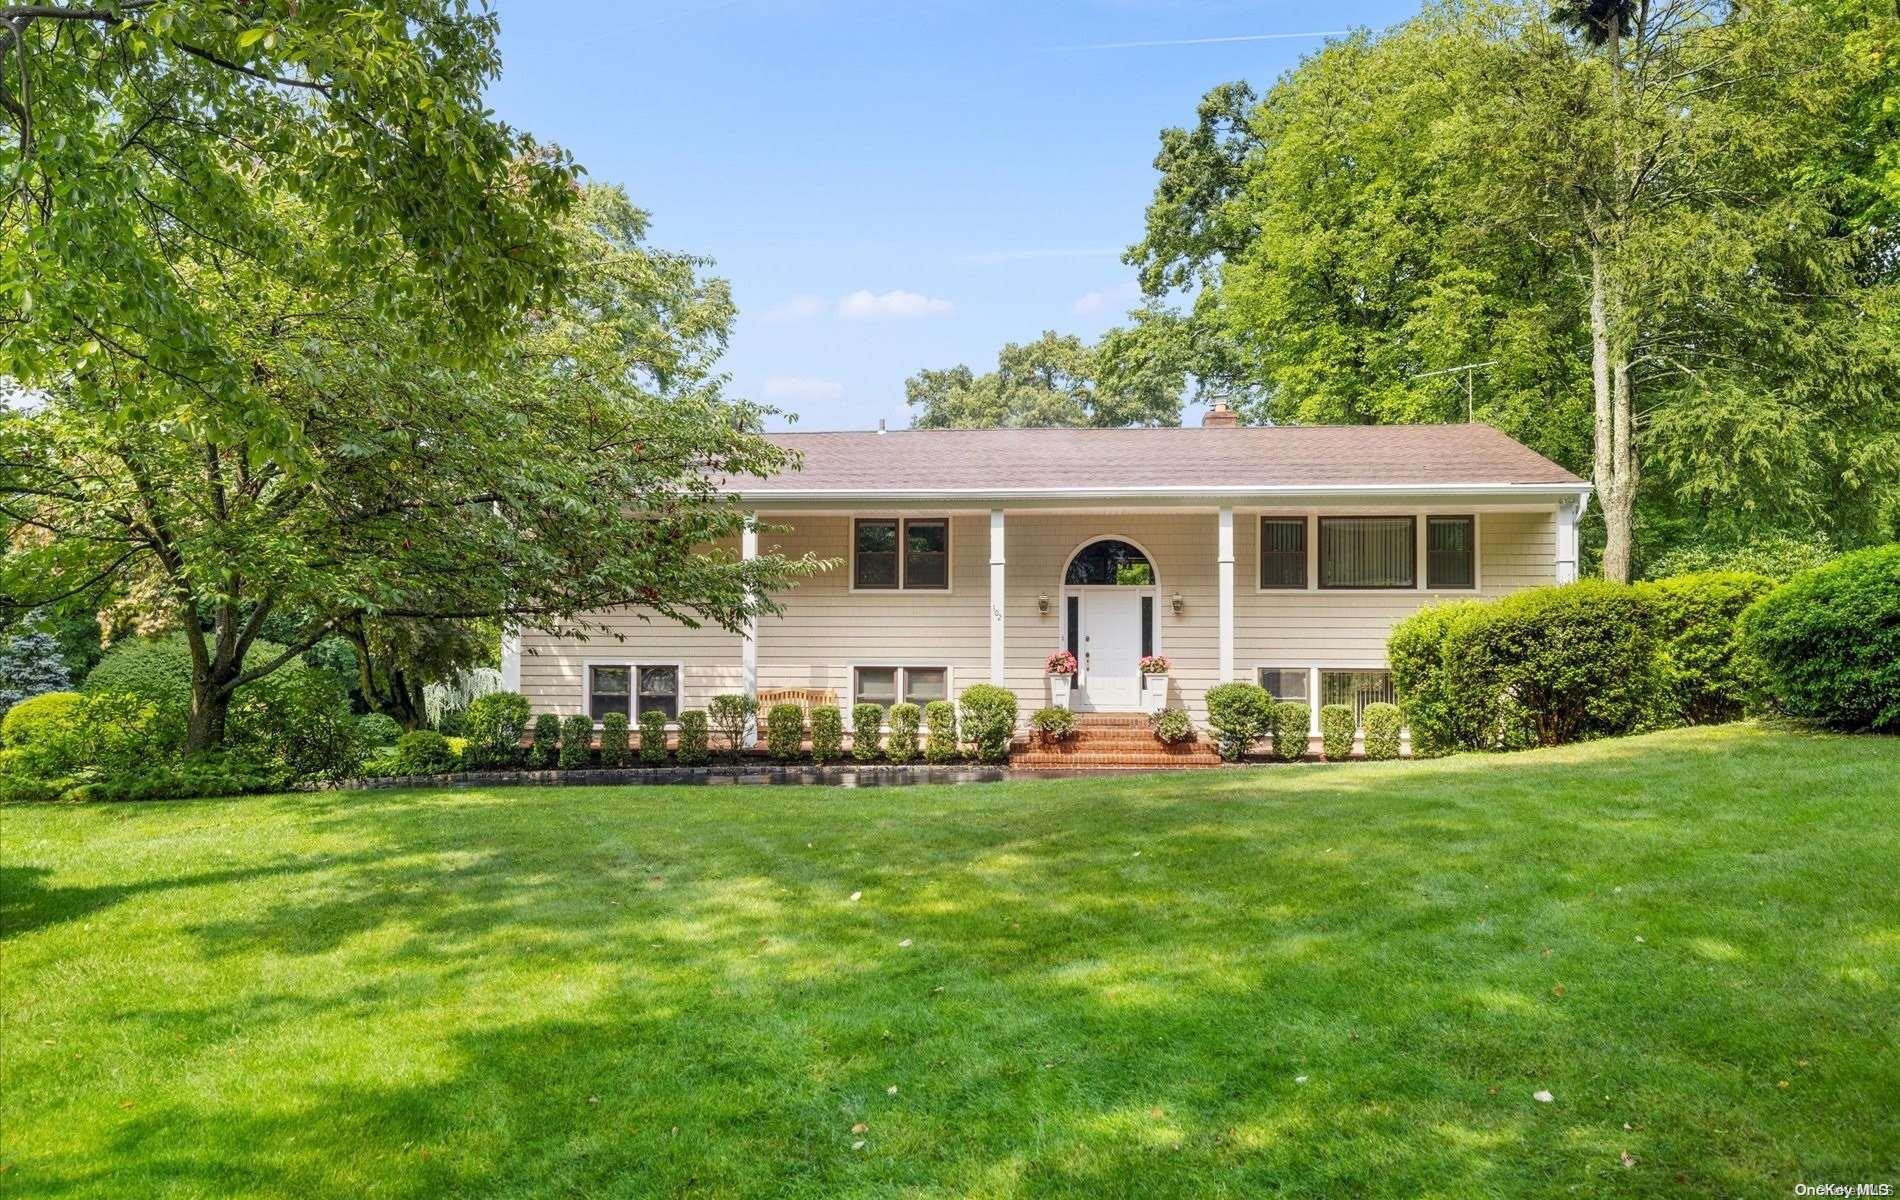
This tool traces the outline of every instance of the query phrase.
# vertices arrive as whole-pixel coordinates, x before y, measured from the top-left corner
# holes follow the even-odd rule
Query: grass
[[[1797,1182],[1900,1181],[1900,740],[1827,738],[1734,725],[1506,757],[916,789],[653,788],[325,794],[150,805],[0,809],[0,1192],[25,1197],[1193,1196],[1789,1195]]]

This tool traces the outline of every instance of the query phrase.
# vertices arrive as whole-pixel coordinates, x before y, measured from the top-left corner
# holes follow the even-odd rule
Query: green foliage
[[[813,708],[810,715],[810,735],[812,760],[819,765],[837,761],[843,754],[843,714],[837,705],[821,705]]]
[[[1167,708],[1149,715],[1149,725],[1154,735],[1162,744],[1173,745],[1193,742],[1197,734],[1187,710],[1177,708]]]
[[[221,752],[146,763],[78,785],[66,792],[62,798],[96,802],[125,802],[231,796],[280,790],[290,781],[283,767],[240,753]]]
[[[628,720],[626,714],[617,711],[605,714],[602,719],[599,737],[599,761],[602,768],[614,769],[627,767],[631,758]],[[641,745],[643,759],[645,748],[645,729],[643,723]]]
[[[465,734],[469,741],[468,756],[471,769],[504,769],[518,766],[523,760],[521,740],[528,727],[531,708],[526,698],[518,693],[502,691],[477,697],[470,703],[464,719]]]
[[[740,694],[723,694],[714,696],[709,705],[708,716],[712,728],[724,741],[727,754],[735,756],[740,752],[748,731],[760,708],[756,698]]]
[[[703,766],[710,760],[708,716],[704,710],[690,709],[680,712],[677,756],[679,763],[686,766]]]
[[[1320,707],[1319,718],[1324,758],[1328,761],[1344,761],[1350,757],[1356,732],[1357,719],[1351,705],[1329,704]]]
[[[768,755],[773,759],[784,762],[793,761],[802,757],[805,728],[804,710],[799,704],[783,703],[774,705],[767,711],[765,731]]]
[[[1206,698],[1210,724],[1214,731],[1220,756],[1229,761],[1237,761],[1250,750],[1269,727],[1273,703],[1271,696],[1257,684],[1234,682],[1216,685],[1208,690]]]
[[[960,698],[960,722],[963,734],[977,760],[986,763],[1001,763],[1007,760],[1018,716],[1018,703],[1016,695],[1008,689],[989,684],[979,684],[966,689]]]
[[[1413,754],[1427,758],[1459,749],[1494,749],[1499,736],[1500,696],[1492,689],[1458,681],[1444,649],[1453,624],[1482,605],[1481,601],[1457,601],[1427,606],[1395,625],[1387,641],[1387,658],[1396,691],[1411,730]]]
[[[26,698],[70,689],[72,681],[58,642],[49,633],[27,632],[0,641],[0,719],[15,704]]]
[[[557,764],[563,770],[587,769],[591,764],[591,744],[593,736],[593,719],[586,714],[572,714],[560,721],[559,730],[560,741]]]
[[[1830,538],[1821,532],[1800,537],[1784,531],[1753,532],[1745,541],[1713,543],[1699,540],[1676,546],[1648,563],[1644,575],[1653,581],[1680,575],[1720,572],[1761,575],[1778,582],[1831,561],[1838,553]]]
[[[859,702],[852,707],[852,758],[859,762],[873,762],[879,757],[881,729],[884,719],[884,710],[882,706],[872,702]]]
[[[1030,717],[1030,726],[1045,744],[1060,743],[1074,736],[1079,725],[1077,716],[1067,708],[1050,706],[1036,710]]]
[[[665,763],[667,756],[667,745],[666,714],[658,709],[649,709],[640,714],[640,758],[643,763],[649,765],[660,765]]]
[[[889,733],[887,740],[887,755],[893,763],[907,763],[915,760],[919,753],[918,739],[923,712],[919,706],[911,703],[901,702],[892,706],[888,713]]]
[[[1584,738],[1628,733],[1635,728],[1652,705],[1656,686],[1653,610],[1636,588],[1597,579],[1521,592],[1470,606],[1451,622],[1443,649],[1452,689],[1476,689],[1485,696],[1508,697],[1522,709],[1539,743],[1552,746]]]
[[[1364,711],[1364,753],[1369,760],[1391,760],[1399,757],[1402,729],[1404,722],[1403,712],[1399,706],[1382,702],[1375,702],[1367,705]]]
[[[534,721],[532,741],[528,757],[529,765],[536,769],[550,769],[556,765],[561,734],[561,717],[551,713],[536,714]]]
[[[403,776],[423,776],[449,773],[456,769],[457,757],[447,738],[438,732],[424,729],[407,732],[397,740],[393,762],[394,773]]]
[[[1741,643],[1752,660],[1760,664],[1762,682],[1781,709],[1791,715],[1844,730],[1900,733],[1900,542],[1845,555],[1827,566],[1800,574],[1747,608],[1740,619]]]
[[[56,737],[75,720],[82,705],[83,697],[76,692],[57,691],[42,693],[14,705],[0,720],[0,746],[17,749],[29,747],[46,742]]]
[[[403,731],[396,720],[382,713],[373,712],[363,714],[357,718],[357,736],[362,745],[369,748],[391,745],[398,739]]]
[[[1743,610],[1776,586],[1767,576],[1741,572],[1710,572],[1672,577],[1636,585],[1653,612],[1658,643],[1658,701],[1665,711],[1667,723],[1711,724],[1740,718],[1751,687],[1744,659],[1739,654],[1738,618]]]
[[[924,757],[927,762],[937,764],[952,762],[959,756],[956,706],[946,699],[928,702],[923,708],[926,730]]]
[[[285,671],[240,692],[230,718],[247,756],[277,765],[293,780],[332,780],[352,777],[360,766],[363,748],[357,719],[351,714],[347,692],[334,676],[327,671],[302,669]]]
[[[123,693],[46,693],[16,705],[0,723],[6,747],[4,769],[21,780],[20,799],[50,799],[83,784],[113,778],[149,767],[167,758],[158,733],[156,707],[141,698]]]
[[[1186,372],[1185,364],[1163,355],[1142,355],[1125,350],[1114,372],[1105,376],[1095,350],[1076,337],[1048,331],[1029,344],[1006,344],[1000,352],[996,371],[978,377],[966,366],[920,371],[905,382],[914,428],[952,428],[1162,425],[1179,424],[1180,394]]]
[[[1293,701],[1284,701],[1272,704],[1269,716],[1269,727],[1272,738],[1270,753],[1275,760],[1286,762],[1297,761],[1305,756],[1309,746],[1311,711],[1307,704]]]

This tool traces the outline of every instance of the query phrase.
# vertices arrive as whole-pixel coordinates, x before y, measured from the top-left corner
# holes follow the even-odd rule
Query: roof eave
[[[925,503],[1026,500],[1047,501],[1113,501],[1118,499],[1250,502],[1284,501],[1291,497],[1348,497],[1427,496],[1491,497],[1506,500],[1587,498],[1594,489],[1585,481],[1533,483],[1488,482],[1427,484],[1323,484],[1262,486],[1148,487],[1109,486],[1097,488],[843,489],[743,488],[732,494],[748,504],[775,501]]]

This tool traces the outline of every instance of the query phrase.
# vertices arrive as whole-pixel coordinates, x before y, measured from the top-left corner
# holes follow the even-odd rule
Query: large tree
[[[1178,347],[1157,337],[1144,345],[1145,354],[1124,354],[1106,371],[1097,350],[1075,336],[1046,331],[1035,342],[1008,344],[999,352],[996,370],[978,376],[967,366],[922,370],[906,381],[906,394],[916,428],[947,428],[1162,425],[1178,424],[1185,359]]]
[[[130,401],[169,411],[181,382],[107,361],[86,365],[37,410],[0,420],[0,516],[6,520],[0,591],[27,605],[102,586],[184,629],[194,661],[190,748],[218,746],[232,694],[333,633],[353,637],[393,623],[503,618],[526,628],[571,629],[586,610],[625,603],[668,618],[738,627],[803,565],[768,555],[746,562],[716,548],[735,539],[746,514],[719,491],[721,476],[775,471],[785,456],[757,435],[764,411],[726,397],[715,365],[734,311],[724,284],[702,278],[700,261],[646,247],[645,218],[617,189],[591,189],[559,233],[567,283],[557,303],[532,314],[489,364],[440,352],[438,312],[380,308],[381,280],[336,276],[316,288],[239,260],[223,264],[218,353],[246,365],[241,423],[173,419],[136,423],[108,419]],[[282,654],[254,662],[248,652],[270,623],[290,631]],[[284,209],[281,226],[317,243],[331,234],[299,208]],[[382,271],[421,270],[392,239]],[[288,432],[266,443],[249,435],[258,425]],[[323,245],[303,245],[298,257],[322,261]],[[186,259],[181,272],[213,269]]]
[[[1461,420],[1466,404],[1456,377],[1432,372],[1475,362],[1475,414],[1595,476],[1605,528],[1604,572],[1629,574],[1639,503],[1660,520],[1730,531],[1763,522],[1829,530],[1848,543],[1892,534],[1900,466],[1894,224],[1879,192],[1893,118],[1880,106],[1900,68],[1895,19],[1866,5],[1720,4],[1698,0],[1564,4],[1557,9],[1481,1],[1440,5],[1384,35],[1339,41],[1288,74],[1240,122],[1236,89],[1211,94],[1197,131],[1166,134],[1147,238],[1130,253],[1152,293],[1199,282],[1190,319],[1248,348],[1234,361],[1256,374],[1257,418],[1285,421]]]

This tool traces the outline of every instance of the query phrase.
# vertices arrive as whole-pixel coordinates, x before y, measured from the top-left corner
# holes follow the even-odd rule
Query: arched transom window
[[[1089,544],[1076,553],[1067,567],[1064,583],[1068,585],[1105,585],[1146,586],[1156,583],[1154,570],[1146,555],[1137,547],[1127,542],[1114,539],[1104,539]]]

